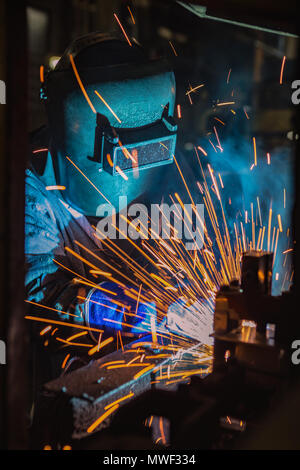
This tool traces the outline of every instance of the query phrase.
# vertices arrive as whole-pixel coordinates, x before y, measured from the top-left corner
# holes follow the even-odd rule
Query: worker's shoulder
[[[45,194],[45,186],[39,175],[37,175],[32,167],[28,167],[25,172],[25,181],[26,193],[30,190],[37,192],[40,194]]]

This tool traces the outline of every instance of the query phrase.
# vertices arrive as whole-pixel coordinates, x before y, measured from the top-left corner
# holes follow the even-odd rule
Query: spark
[[[207,152],[201,147],[200,146],[196,147],[205,155],[203,156],[207,156]]]
[[[109,154],[106,155],[107,159],[107,160],[110,166],[113,167],[113,163],[111,157],[111,155]]]
[[[135,20],[133,15],[129,6],[127,6],[127,8],[130,14],[133,24],[135,24]]]
[[[145,365],[149,366],[154,367],[152,364],[148,363],[142,363],[144,364],[138,363],[128,363],[126,364],[121,364],[111,365],[107,367],[108,370],[111,369],[127,368],[136,367],[144,367]]]
[[[257,166],[257,152],[256,145],[256,141],[255,137],[253,137],[253,141],[254,155],[254,166]]]
[[[42,336],[47,333],[47,332],[51,330],[52,326],[49,326],[45,327],[41,332],[40,330],[40,335]]]
[[[115,338],[111,337],[98,344],[92,348],[88,351],[88,355],[90,356],[97,352],[108,344],[112,342],[114,339]]]
[[[148,366],[143,369],[136,374],[134,376],[134,380],[136,380],[147,372],[154,368],[156,366],[151,364],[151,365]]]
[[[75,64],[72,54],[69,55],[69,56],[72,68],[78,83],[82,91],[85,98],[93,112],[96,114],[96,111],[87,93],[81,80]]]
[[[51,307],[38,303],[29,300],[25,300],[26,303],[29,303],[36,306],[43,308],[60,313],[66,315],[70,315],[78,318],[80,316],[76,315],[75,315],[65,311]]]
[[[134,362],[141,358],[143,356],[138,355],[135,357],[126,364],[129,365],[130,365]],[[154,359],[156,356],[153,356]]]
[[[121,331],[118,332],[118,338],[119,336],[121,346],[122,352],[124,352],[124,348],[121,334]]]
[[[110,408],[104,413],[91,425],[89,427],[87,430],[88,433],[90,433],[94,431],[103,421],[115,411],[119,408],[119,404],[117,404]]]
[[[109,110],[112,114],[117,120],[120,124],[121,122],[121,121],[114,111],[112,109],[108,104],[106,101],[100,94],[97,90],[94,91],[95,93],[101,100]]]
[[[259,217],[260,223],[261,228],[263,224],[262,223],[262,219],[260,206],[259,197],[257,197],[257,202]]]
[[[104,410],[110,409],[112,406],[116,406],[115,405],[120,403],[134,396],[134,393],[131,391],[128,395],[124,396],[123,397],[116,400],[105,407],[104,406]]]
[[[161,434],[162,441],[164,445],[166,444],[166,440],[164,432],[163,423],[163,419],[161,416],[159,419],[159,427]]]
[[[43,83],[44,83],[44,67],[42,64],[40,67],[40,82]]]
[[[216,117],[213,118],[219,122],[224,126],[226,125],[223,121]]]
[[[269,210],[269,214],[268,231],[268,237],[267,246],[268,251],[270,251],[270,235],[271,231],[272,217],[272,210],[271,206]]]
[[[279,233],[279,229],[277,229],[276,239],[275,242],[275,246],[273,258],[273,267],[275,262],[277,250],[278,240]]]
[[[286,56],[284,56],[282,62],[280,76],[280,80],[279,82],[281,86],[283,82],[283,73],[286,60]]]
[[[118,165],[115,166],[117,167],[115,167],[117,171],[122,177],[126,182],[128,179],[127,175],[124,173]]]
[[[108,204],[112,204],[110,202],[104,195],[91,181],[83,172],[67,155],[66,157],[67,159],[79,172],[91,185],[108,203]]]
[[[120,27],[129,45],[132,46],[132,44],[125,31],[125,30],[122,25],[117,15],[114,12],[114,16]]]
[[[221,151],[222,153],[223,151],[223,149],[221,145],[217,131],[215,126],[213,127],[216,137],[216,138],[218,142],[218,147]]]
[[[189,95],[191,93],[196,91],[196,90],[201,88],[204,87],[204,84],[201,84],[195,87],[190,87],[190,91],[189,89],[186,93],[186,95]]]
[[[213,148],[216,153],[217,153],[216,147],[214,145],[210,139],[209,140],[209,141]]]
[[[217,106],[224,106],[236,104],[234,103],[236,102],[232,101],[230,102],[225,102],[217,103]]]
[[[91,348],[92,346],[92,344],[80,343],[69,342],[69,341],[59,337],[56,337],[56,340],[59,342],[66,344],[68,346],[73,346],[82,347]]]
[[[167,374],[164,375],[162,374],[156,378],[159,379],[165,379],[179,377],[188,377],[194,375],[203,374],[205,370],[201,369],[196,369],[198,370],[184,370],[179,372],[171,373],[168,375],[170,376],[169,378]],[[203,362],[207,362],[207,358],[203,358]]]
[[[246,117],[248,120],[250,119],[248,114],[247,113],[246,108],[245,110],[245,106],[243,109]]]
[[[219,178],[222,190],[224,187],[224,186],[221,175],[222,174],[218,173]]]
[[[180,120],[182,116],[181,111],[181,107],[179,103],[177,106],[177,115]]]
[[[72,337],[67,338],[67,341],[70,342],[75,339],[82,336],[87,335],[88,332],[86,331],[82,331],[84,332],[81,332],[77,334],[70,336]]]
[[[70,357],[70,353],[65,356],[67,357],[65,357],[63,362],[61,368],[64,369],[66,365],[68,360]]]
[[[124,364],[125,362],[125,360],[114,360],[116,361],[111,361],[101,364],[100,367],[101,368],[105,367],[109,365],[118,364]]]
[[[282,223],[281,219],[281,215],[279,213],[278,215],[278,223],[280,232],[283,232]]]
[[[136,305],[135,314],[137,314],[139,302],[140,302],[141,291],[142,289],[142,284],[141,284],[139,289],[138,296],[136,300],[137,300]]]
[[[100,275],[102,276],[111,277],[112,275],[111,273],[104,271],[103,271],[96,269],[91,269],[90,272],[92,274]]]
[[[178,55],[177,51],[176,51],[174,46],[170,40],[169,43],[169,44],[172,49],[173,52],[175,56],[179,56]]]
[[[45,318],[30,316],[25,316],[25,320],[26,319],[39,322],[56,324],[57,325],[67,326],[73,328],[83,329],[85,330],[92,331],[96,332],[103,333],[103,330],[102,330],[95,328],[85,326],[72,323],[70,323],[54,320],[49,319]]]
[[[157,344],[157,340],[156,325],[156,319],[154,315],[151,315],[150,322],[151,326],[152,340],[153,344]]]
[[[227,80],[227,85],[229,83],[231,72],[232,70],[231,67],[228,73]]]
[[[48,153],[48,148],[40,148],[42,149],[37,149],[32,152],[34,154],[38,153],[45,152],[47,151]]]
[[[55,185],[51,186],[46,186],[45,189],[49,191],[50,190],[65,190],[66,188],[65,186]]]

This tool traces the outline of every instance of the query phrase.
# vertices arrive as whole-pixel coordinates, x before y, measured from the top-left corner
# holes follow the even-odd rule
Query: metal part
[[[176,366],[176,361],[180,361],[180,355],[192,353],[198,346],[196,340],[188,350],[180,351],[174,355],[170,354],[167,343],[165,346],[152,343],[151,337],[145,337],[140,340],[126,345],[123,350],[119,350],[99,359],[91,362],[87,365],[64,375],[46,384],[39,401],[37,419],[42,420],[42,429],[46,428],[48,434],[42,436],[38,435],[34,437],[36,448],[40,444],[39,440],[50,442],[54,439],[58,442],[68,438],[78,440],[90,435],[87,429],[103,414],[110,404],[120,399],[120,407],[146,391],[159,386],[155,376],[162,376],[162,367],[172,363]],[[57,414],[64,414],[60,417],[61,427],[59,432],[53,430],[56,425],[56,415],[54,424],[49,412],[55,405]],[[109,426],[113,415],[111,415],[92,431],[103,430]],[[146,370],[140,377],[136,378],[136,374],[144,369]],[[144,363],[139,361],[145,356]],[[196,370],[203,366],[196,365]],[[41,429],[40,422],[37,431]],[[146,353],[141,353],[142,349]],[[127,396],[126,400],[121,400]]]
[[[246,367],[258,373],[288,377],[291,371],[290,350],[291,342],[297,323],[297,319],[293,313],[293,308],[290,302],[290,298],[287,294],[277,297],[271,297],[272,263],[272,253],[264,252],[248,252],[243,255],[242,264],[241,286],[237,284],[221,288],[216,297],[214,321],[214,367],[224,364],[229,357],[234,357]],[[289,307],[290,312],[290,319],[283,318],[282,312]]]
[[[196,5],[189,3],[185,3],[178,0],[177,3],[193,13],[200,18],[212,20],[221,22],[240,27],[251,29],[258,31],[275,34],[288,37],[298,38],[300,36],[293,33],[271,28],[247,23],[230,19],[223,17],[214,16],[207,13],[207,7],[202,5]]]
[[[242,260],[242,266],[241,287],[244,293],[251,294],[256,294],[258,293],[270,296],[272,287],[272,275],[273,253],[254,251],[244,253]]]
[[[268,253],[251,253],[244,253],[242,265],[243,291],[239,282],[235,281],[229,286],[225,286],[217,293],[215,312],[214,355],[213,372],[204,378],[193,376],[190,385],[180,385],[175,393],[164,390],[148,391],[124,406],[116,415],[112,421],[109,431],[111,437],[121,436],[128,432],[134,435],[141,435],[142,431],[140,423],[151,414],[166,417],[170,420],[170,447],[176,449],[206,449],[243,448],[243,442],[249,442],[263,423],[263,419],[274,404],[281,405],[279,400],[286,391],[291,391],[293,386],[297,384],[297,373],[289,358],[290,340],[295,331],[300,331],[298,315],[293,304],[294,297],[292,293],[274,297],[270,296],[272,255]],[[134,414],[135,420],[129,420]]]

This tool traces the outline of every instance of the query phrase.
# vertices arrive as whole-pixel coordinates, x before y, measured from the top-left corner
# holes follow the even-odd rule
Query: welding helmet
[[[164,59],[148,60],[143,49],[135,40],[128,41],[117,36],[96,32],[75,40],[65,52],[54,69],[46,75],[41,92],[46,105],[51,137],[51,152],[57,185],[65,187],[62,196],[73,208],[88,216],[97,215],[97,207],[108,201],[116,207],[119,195],[126,195],[128,202],[138,198],[150,184],[155,184],[156,177],[162,166],[172,162],[175,149],[177,127],[173,118],[175,99],[175,77],[170,67]]]

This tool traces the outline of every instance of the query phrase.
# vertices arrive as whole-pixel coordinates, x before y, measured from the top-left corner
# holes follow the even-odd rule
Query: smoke
[[[234,137],[222,142],[223,151],[218,150],[218,152],[210,151],[208,157],[202,158],[202,162],[205,166],[205,160],[213,167],[215,175],[220,173],[224,186],[221,190],[221,195],[224,206],[227,222],[232,235],[234,230],[234,221],[239,225],[243,222],[248,239],[252,240],[251,207],[253,203],[253,215],[256,225],[256,243],[261,224],[266,227],[263,245],[265,251],[268,247],[268,227],[270,208],[272,209],[271,229],[269,246],[275,248],[277,230],[282,224],[282,232],[279,232],[277,248],[273,271],[273,294],[277,295],[283,290],[287,290],[290,284],[292,252],[284,253],[284,251],[293,248],[291,224],[291,220],[294,196],[293,191],[293,157],[291,149],[287,146],[273,149],[270,153],[270,164],[268,164],[267,152],[262,148],[262,143],[256,138],[257,160],[257,166],[252,166],[254,162],[254,150],[253,141],[244,140]],[[248,223],[244,223],[247,214]],[[206,146],[203,142],[198,145]],[[278,219],[280,215],[281,225]]]

